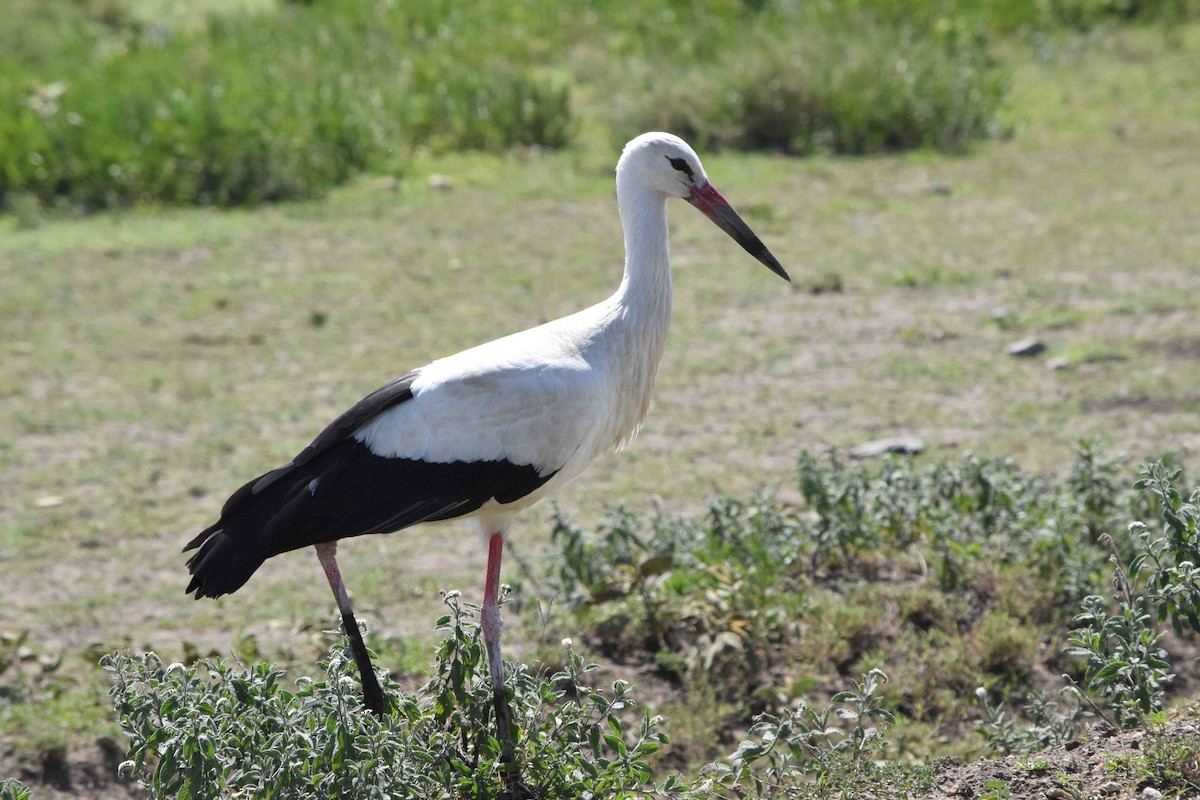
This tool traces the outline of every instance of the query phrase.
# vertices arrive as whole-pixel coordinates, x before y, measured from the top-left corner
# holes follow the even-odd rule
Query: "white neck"
[[[612,429],[607,432],[605,446],[624,443],[636,433],[648,409],[655,376],[665,347],[672,306],[672,293],[666,213],[666,196],[642,184],[624,180],[619,170],[617,180],[618,203],[624,232],[626,255],[624,275],[619,287],[606,303],[608,353],[614,374],[615,404],[611,417]]]
[[[623,280],[613,299],[623,306],[657,319],[665,329],[670,317],[672,293],[666,208],[666,196],[643,185],[622,180],[622,175],[618,174],[617,183],[618,204],[624,233],[626,256]],[[642,318],[638,322],[649,323],[650,319]]]

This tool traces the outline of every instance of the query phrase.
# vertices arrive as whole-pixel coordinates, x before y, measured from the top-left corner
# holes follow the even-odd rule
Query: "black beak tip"
[[[757,259],[774,273],[790,283],[791,279],[788,273],[770,251],[760,243],[761,251],[754,254]]]

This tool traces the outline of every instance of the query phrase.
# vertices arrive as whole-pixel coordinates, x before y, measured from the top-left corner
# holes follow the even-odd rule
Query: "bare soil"
[[[1118,732],[1103,723],[1093,727],[1087,739],[1048,749],[1036,754],[981,760],[967,765],[949,766],[940,773],[936,789],[919,800],[942,800],[948,798],[1000,800],[1006,798],[1037,800],[1076,800],[1108,798],[1112,800],[1146,800],[1159,797],[1200,798],[1200,764],[1195,761],[1195,748],[1190,748],[1191,758],[1172,764],[1180,772],[1180,778],[1155,777],[1142,774],[1137,765],[1146,759],[1148,746],[1162,747],[1174,743],[1194,743],[1199,733],[1195,722],[1178,722],[1155,731],[1141,730]]]

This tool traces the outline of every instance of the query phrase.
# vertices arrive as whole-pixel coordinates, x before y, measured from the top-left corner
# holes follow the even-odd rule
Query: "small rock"
[[[1072,365],[1070,361],[1067,359],[1059,357],[1050,360],[1046,362],[1046,369],[1049,371],[1063,371],[1071,369]]]
[[[929,185],[927,191],[931,194],[943,196],[948,196],[952,194],[952,188],[949,184],[942,182],[936,182]]]
[[[51,508],[59,506],[63,503],[63,498],[59,496],[44,496],[36,499],[35,504],[36,508]]]
[[[875,457],[888,453],[911,454],[918,454],[925,449],[925,442],[917,436],[899,436],[872,441],[855,446],[847,452],[850,457],[856,459],[863,459]]]
[[[1046,791],[1044,796],[1049,800],[1071,800],[1074,796],[1063,789],[1059,787],[1052,787]]]
[[[1009,356],[1020,357],[1030,357],[1038,355],[1045,351],[1046,346],[1041,340],[1035,339],[1026,339],[1011,344],[1006,348],[1006,352]]]
[[[1109,781],[1099,786],[1098,790],[1102,795],[1107,796],[1115,795],[1121,792],[1124,787],[1122,784],[1114,781]]]
[[[454,188],[454,183],[452,179],[447,176],[439,174],[429,176],[428,183],[429,188],[440,190],[450,190]]]
[[[1141,796],[1147,800],[1158,800],[1163,797],[1163,793],[1160,791],[1152,787],[1146,787],[1141,791]]]

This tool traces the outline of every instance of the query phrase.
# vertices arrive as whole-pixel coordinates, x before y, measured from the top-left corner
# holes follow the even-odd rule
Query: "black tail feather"
[[[245,584],[250,577],[265,560],[266,556],[257,548],[247,547],[245,538],[239,541],[218,528],[205,539],[198,552],[186,563],[193,577],[184,592],[188,593],[195,592],[196,599],[203,597],[215,598],[235,591]]]
[[[257,478],[236,491],[223,507],[221,517],[217,522],[202,531],[185,546],[184,551],[199,548],[186,563],[192,577],[185,593],[195,592],[196,598],[207,597],[215,598],[241,588],[268,557],[282,551],[274,542],[288,529],[294,515],[293,501],[300,492],[297,481],[279,483],[260,493],[253,492]]]

